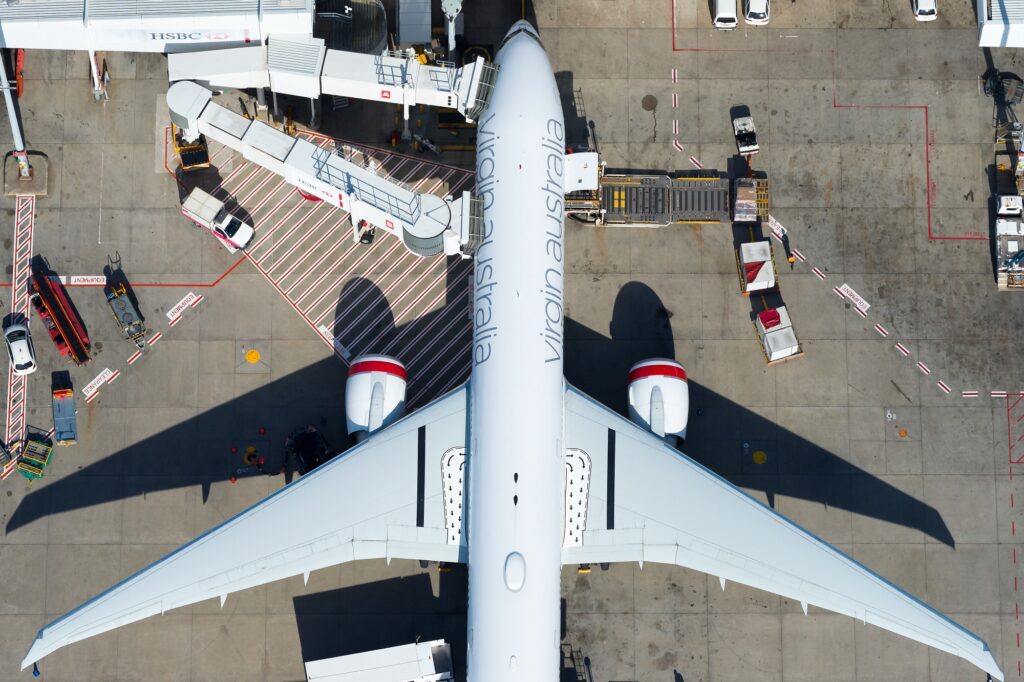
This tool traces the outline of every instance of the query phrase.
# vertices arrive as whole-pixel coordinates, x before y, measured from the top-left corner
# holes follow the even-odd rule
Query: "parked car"
[[[916,20],[921,22],[934,21],[937,17],[937,9],[936,0],[912,0],[912,4],[914,15]]]
[[[713,0],[714,9],[713,24],[717,30],[735,30],[737,23],[736,0]]]
[[[768,25],[770,18],[770,0],[744,0],[744,18],[747,24],[754,25]]]
[[[3,331],[6,344],[14,375],[27,375],[36,371],[37,365],[34,348],[28,328],[22,324],[9,324]]]

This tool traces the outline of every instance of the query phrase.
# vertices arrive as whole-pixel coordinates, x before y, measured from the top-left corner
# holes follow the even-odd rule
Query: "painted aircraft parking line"
[[[393,359],[373,355],[353,364],[346,393],[348,425],[362,443],[44,627],[23,660],[23,667],[68,644],[166,610],[356,559],[399,558],[467,563],[469,568],[467,662],[469,682],[556,681],[560,666],[560,569],[564,565],[618,561],[648,561],[679,565],[779,594],[798,602],[849,615],[965,659],[1000,680],[1003,674],[983,640],[704,468],[672,446],[670,436],[685,434],[685,372],[678,363],[657,359],[635,365],[630,380],[631,422],[567,385],[563,377],[565,135],[558,90],[538,33],[526,22],[516,22],[498,51],[499,72],[490,105],[478,121],[476,194],[484,203],[484,238],[474,257],[472,371],[469,382],[401,419],[407,368]]]

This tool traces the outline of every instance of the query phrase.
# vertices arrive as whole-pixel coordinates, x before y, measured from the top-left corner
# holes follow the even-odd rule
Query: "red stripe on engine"
[[[628,378],[628,382],[632,382],[639,379],[651,376],[667,376],[676,377],[685,381],[687,380],[685,369],[675,365],[657,364],[655,365],[648,365],[636,368],[629,373]]]
[[[396,363],[379,360],[357,362],[351,366],[348,373],[351,376],[358,373],[372,372],[376,371],[383,372],[399,377],[403,380],[407,380],[407,374],[405,368]]]

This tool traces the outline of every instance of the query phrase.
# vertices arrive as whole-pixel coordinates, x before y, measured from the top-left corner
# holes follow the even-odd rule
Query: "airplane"
[[[354,560],[376,558],[468,563],[467,674],[469,682],[556,682],[560,668],[560,570],[566,564],[646,561],[678,565],[763,590],[809,605],[845,614],[960,657],[1001,681],[1004,676],[985,641],[690,459],[674,446],[686,430],[687,378],[682,364],[657,358],[635,364],[630,373],[630,421],[576,390],[564,380],[564,191],[570,175],[559,92],[540,35],[528,21],[513,24],[496,55],[500,67],[491,104],[478,121],[477,194],[484,202],[484,237],[474,256],[472,368],[468,382],[404,417],[405,366],[387,355],[363,356],[350,366],[346,387],[346,421],[359,444],[42,628],[22,662],[23,669],[65,645],[168,610],[244,589]]]

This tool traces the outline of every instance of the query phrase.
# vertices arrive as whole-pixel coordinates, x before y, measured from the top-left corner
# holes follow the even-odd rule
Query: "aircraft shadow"
[[[345,432],[343,388],[347,369],[334,358],[326,358],[169,428],[65,476],[44,479],[21,502],[6,524],[8,534],[41,518],[162,490],[200,486],[205,501],[214,482],[264,474],[241,464],[240,455],[227,455],[230,446],[242,443],[240,434],[265,429],[264,446],[268,451],[268,471],[278,472],[284,435],[298,427],[313,423],[325,434],[330,445],[341,452],[351,446]],[[683,448],[688,455],[738,485],[765,493],[771,503],[779,495],[810,501],[917,530],[951,547],[955,540],[937,510],[836,455],[696,382],[691,380],[690,436]],[[674,357],[670,315],[655,292],[642,283],[625,284],[616,299],[608,337],[569,319],[566,323],[565,375],[572,384],[619,413],[625,411],[627,372],[632,363],[648,357]],[[440,346],[431,365],[411,363],[411,372],[448,368],[447,381],[434,381],[418,401],[420,405],[464,378],[451,368],[467,368],[469,339],[455,335]],[[348,284],[342,296],[364,294],[371,298],[362,305],[379,312],[387,308],[383,295],[363,279]],[[428,326],[447,310],[447,306],[412,323],[426,339],[437,332]],[[749,451],[761,449],[769,455],[766,464],[753,464]],[[146,491],[125,481],[144,476]],[[464,286],[466,278],[456,273],[450,287]],[[385,334],[401,332],[392,322],[384,322]]]

